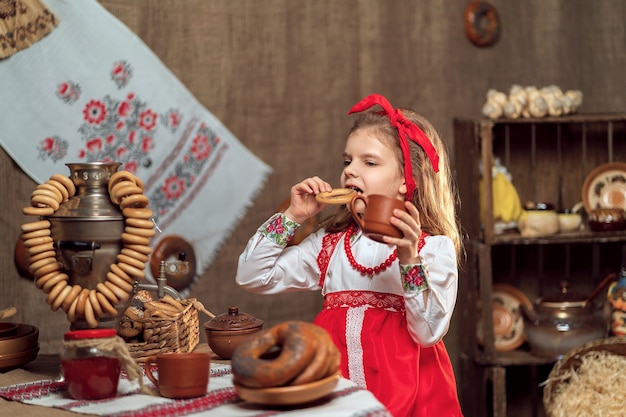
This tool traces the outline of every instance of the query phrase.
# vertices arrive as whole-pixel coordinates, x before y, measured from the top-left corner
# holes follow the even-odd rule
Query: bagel
[[[24,240],[24,245],[26,248],[30,248],[44,244],[49,243],[53,243],[53,238],[50,236],[40,236],[42,237],[29,238],[31,239]]]
[[[58,202],[62,202],[62,194],[57,190],[53,191],[49,189],[45,188],[39,188],[42,186],[40,185],[35,188],[31,194],[31,198],[38,195],[49,197],[53,199]]]
[[[49,180],[44,183],[40,185],[43,186],[43,185],[47,186],[42,188],[46,188],[50,189],[50,187],[57,189],[61,194],[62,196],[62,201],[64,202],[70,197],[68,189],[60,182],[55,180]]]
[[[126,255],[128,257],[132,258],[145,264],[149,261],[149,256],[145,254],[135,250],[125,247],[123,249],[122,247],[120,254]]]
[[[57,311],[62,305],[64,301],[71,291],[72,290],[72,286],[65,283],[67,285],[64,285],[61,291],[53,300],[50,304],[51,306],[51,310],[53,311]],[[50,294],[51,296],[52,292],[52,290]]]
[[[147,220],[151,219],[153,215],[153,211],[147,207],[141,208],[127,207],[122,209],[123,215],[127,218],[134,218]]]
[[[77,298],[82,289],[82,287],[81,286],[76,284],[71,289],[71,290],[65,298],[61,306],[62,310],[66,312],[66,314],[73,303]]]
[[[159,276],[160,270],[160,265],[162,261],[166,262],[171,259],[179,259],[179,254],[184,253],[188,268],[186,271],[173,273],[166,271],[167,281],[168,285],[179,291],[183,290],[191,284],[196,274],[196,258],[194,249],[191,243],[179,235],[169,235],[162,238],[156,246],[151,256],[149,265],[151,274],[155,278]]]
[[[349,203],[353,198],[353,197],[357,195],[357,191],[347,188],[338,188],[332,190],[328,192],[321,192],[316,195],[316,200],[321,203],[326,204],[333,204],[340,205]]]
[[[231,359],[232,369],[235,382],[242,386],[255,388],[276,387],[286,385],[303,371],[314,357],[316,346],[316,332],[310,327],[314,324],[293,320],[281,323],[248,338],[243,341],[235,350]],[[269,357],[277,351],[276,358]]]
[[[465,28],[466,33],[471,42],[475,45],[481,47],[489,46],[496,42],[499,36],[500,28],[500,24],[497,11],[491,3],[484,1],[475,0],[470,2],[466,7],[464,16]]]
[[[133,174],[128,171],[117,171],[111,175],[108,181],[108,188],[109,194],[111,194],[114,186],[122,182],[127,182],[131,184],[137,184],[137,177]]]
[[[55,211],[53,208],[49,207],[37,207],[29,206],[23,208],[22,211],[24,215],[35,216],[51,216]]]
[[[56,181],[60,183],[68,190],[68,194],[69,196],[73,196],[75,194],[76,190],[75,186],[72,180],[68,177],[61,174],[54,174],[50,177],[49,181]]]
[[[334,359],[333,349],[338,351],[329,334],[323,329],[316,325],[310,325],[316,336],[315,340],[317,344],[315,355],[309,364],[296,378],[291,381],[289,385],[300,385],[316,381],[338,371],[333,367]]]
[[[44,251],[28,257],[28,261],[32,264],[36,262],[45,258],[53,258],[56,256],[56,252],[52,250],[48,250],[50,251]]]
[[[31,232],[44,229],[49,229],[51,225],[50,221],[48,220],[41,220],[39,221],[31,222],[23,224],[22,223],[21,230],[24,234],[25,233]]]
[[[98,301],[99,301],[100,305],[104,312],[112,317],[118,316],[118,312],[115,308],[104,294],[100,292],[96,292],[96,296]]]
[[[37,207],[44,208],[49,207],[56,211],[60,207],[60,203],[56,198],[45,195],[40,194],[32,195],[31,200],[33,207]]]
[[[120,203],[120,209],[135,208],[145,208],[149,204],[149,200],[145,195],[141,194],[134,194],[124,198]]]
[[[145,278],[145,274],[143,270],[127,263],[123,262],[119,262],[117,265],[126,273],[129,275],[134,277],[139,280]]]
[[[67,190],[63,186],[58,187],[53,184],[48,182],[44,182],[36,186],[35,191],[40,190],[46,190],[50,191],[55,194],[57,198],[60,202],[64,202],[68,198],[69,194]]]
[[[52,242],[46,242],[42,244],[27,248],[27,253],[28,251],[29,256],[34,256],[38,254],[43,252],[54,251],[54,242],[50,241]]]
[[[124,232],[124,233],[121,234],[121,238],[124,244],[139,245],[145,245],[145,246],[149,245],[150,241],[150,239],[148,238]]]
[[[113,203],[118,205],[126,198],[133,195],[142,195],[143,190],[134,184],[127,183],[120,183],[114,186],[111,191],[110,198]]]
[[[156,233],[154,229],[155,228],[141,228],[130,226],[126,226],[125,228],[125,232],[127,233],[149,238],[155,235]]]
[[[135,283],[135,280],[132,278],[125,272],[119,267],[119,264],[111,264],[110,267],[110,272],[120,277],[132,285]]]
[[[125,222],[127,226],[135,227],[145,229],[152,229],[154,228],[154,224],[152,220],[141,219],[137,218],[126,218]]]
[[[136,245],[130,244],[128,245],[124,245],[124,248],[126,248],[140,253],[146,255],[150,255],[152,252],[152,248],[146,245]]]
[[[111,290],[110,291],[109,287],[100,282],[96,285],[96,289],[100,292],[110,301],[112,305],[119,305],[121,302],[120,298]]]
[[[80,298],[76,297],[71,304],[66,314],[69,322],[72,323],[76,321],[76,311],[79,299]]]
[[[97,297],[97,293],[95,289],[91,289],[89,293],[89,300],[93,308],[94,313],[97,318],[101,317],[105,314],[103,310]]]
[[[40,237],[49,236],[51,235],[51,231],[48,227],[48,229],[43,229],[35,230],[30,232],[22,233],[22,240],[26,241],[27,240],[34,238]]]

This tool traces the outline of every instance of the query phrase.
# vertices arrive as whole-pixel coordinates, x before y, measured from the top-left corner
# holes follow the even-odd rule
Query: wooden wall
[[[344,140],[351,121],[345,114],[354,103],[369,93],[382,93],[396,106],[411,107],[427,116],[438,128],[451,148],[453,116],[478,116],[488,87],[507,91],[512,84],[543,86],[554,84],[566,89],[580,89],[585,93],[582,112],[609,112],[626,110],[626,28],[626,3],[621,0],[562,0],[492,1],[499,11],[502,32],[499,41],[490,48],[477,48],[465,36],[463,21],[466,0],[344,0],[183,0],[99,0],[102,5],[138,34],[204,105],[224,123],[254,153],[275,169],[260,197],[221,250],[212,265],[193,287],[193,294],[215,313],[223,312],[233,304],[271,324],[290,318],[312,319],[321,304],[320,294],[296,294],[277,296],[251,296],[236,287],[233,280],[238,255],[257,226],[274,211],[289,194],[289,187],[307,176],[318,175],[338,184]],[[15,320],[35,324],[41,329],[42,352],[55,352],[68,324],[62,312],[51,313],[41,292],[30,282],[18,277],[13,260],[13,250],[23,218],[21,211],[35,185],[17,166],[4,151],[0,151],[0,184],[5,196],[0,217],[0,283],[0,307],[16,305],[19,311]],[[455,361],[462,354],[455,343],[455,335],[463,319],[460,311],[446,343]]]

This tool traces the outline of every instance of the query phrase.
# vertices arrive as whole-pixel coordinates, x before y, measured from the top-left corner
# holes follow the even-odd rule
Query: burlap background
[[[252,296],[235,287],[233,280],[238,255],[257,226],[288,197],[290,185],[308,176],[318,175],[338,184],[344,139],[351,120],[345,115],[352,104],[371,92],[385,94],[394,105],[414,108],[429,118],[438,128],[451,148],[453,116],[479,116],[487,88],[506,90],[513,84],[544,86],[554,83],[564,89],[577,88],[585,93],[582,112],[609,112],[626,110],[626,28],[626,2],[619,0],[536,0],[518,1],[492,0],[501,17],[501,37],[493,47],[477,48],[466,38],[463,22],[466,0],[385,1],[381,0],[100,0],[104,6],[138,34],[211,112],[221,119],[248,148],[275,169],[255,205],[220,251],[214,263],[194,287],[193,294],[215,313],[225,312],[231,304],[266,321],[268,325],[290,318],[312,319],[321,304],[320,294],[296,294],[266,297]],[[63,312],[51,313],[42,293],[29,281],[18,277],[12,256],[23,218],[21,212],[35,184],[0,150],[0,187],[4,195],[0,217],[0,307],[14,305],[19,308],[15,321],[32,323],[40,328],[42,352],[55,352],[68,325]],[[447,342],[454,361],[463,354],[454,337],[464,317],[459,311]]]

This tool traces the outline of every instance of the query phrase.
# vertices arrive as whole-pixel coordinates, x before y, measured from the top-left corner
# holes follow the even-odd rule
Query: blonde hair
[[[405,109],[400,109],[405,117],[419,127],[429,139],[435,148],[439,156],[439,172],[435,172],[430,160],[422,148],[415,141],[409,140],[410,154],[414,180],[416,184],[416,190],[410,201],[419,209],[422,230],[431,235],[444,235],[452,239],[459,260],[463,249],[456,209],[459,200],[455,182],[452,176],[447,150],[437,131],[427,119],[413,111]],[[359,114],[349,134],[361,129],[373,129],[381,141],[395,151],[402,171],[404,166],[404,157],[400,147],[397,128],[392,125],[387,116],[379,112],[369,111]],[[336,211],[322,221],[321,226],[328,232],[336,232],[344,230],[353,222],[351,214],[345,206],[339,206]]]

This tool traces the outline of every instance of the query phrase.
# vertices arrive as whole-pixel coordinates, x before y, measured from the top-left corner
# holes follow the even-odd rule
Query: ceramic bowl
[[[10,336],[4,337],[0,339],[0,355],[14,354],[33,349],[38,343],[39,331],[37,327],[25,324],[18,324],[16,332]]]
[[[582,218],[581,214],[577,213],[569,212],[559,212],[557,215],[559,226],[559,232],[568,232],[575,231],[580,229],[582,225]]]
[[[620,208],[599,208],[592,210],[589,214],[589,227],[594,231],[620,231],[626,229],[626,212]]]
[[[264,322],[246,313],[239,313],[237,306],[233,306],[228,308],[228,313],[221,314],[216,316],[204,324],[205,332],[209,346],[214,353],[225,359],[230,359],[237,346],[249,337],[261,331]]]
[[[555,210],[553,205],[549,203],[538,203],[531,207],[527,202],[524,212],[518,222],[521,235],[525,237],[533,237],[551,235],[555,234],[559,232],[559,223],[556,210]]]

